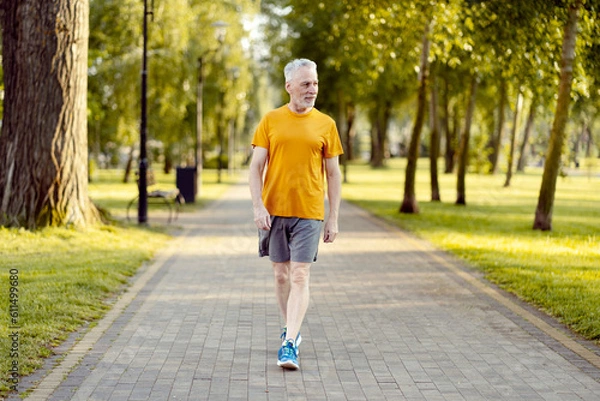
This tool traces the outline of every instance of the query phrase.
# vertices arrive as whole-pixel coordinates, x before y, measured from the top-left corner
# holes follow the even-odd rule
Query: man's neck
[[[288,104],[288,108],[293,112],[297,114],[306,114],[310,112],[313,108],[313,107],[304,108],[300,109],[295,108],[293,104],[291,102],[289,103]]]

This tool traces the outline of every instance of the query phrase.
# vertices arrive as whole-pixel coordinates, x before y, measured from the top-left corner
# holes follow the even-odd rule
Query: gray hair
[[[296,59],[290,62],[285,66],[284,70],[284,74],[286,83],[292,80],[297,70],[303,67],[309,67],[315,70],[316,73],[317,68],[317,64],[311,60],[302,58],[303,59]]]

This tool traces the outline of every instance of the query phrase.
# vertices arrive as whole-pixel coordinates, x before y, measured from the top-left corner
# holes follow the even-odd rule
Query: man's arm
[[[329,243],[334,241],[338,232],[338,220],[341,197],[341,180],[342,182],[341,173],[339,167],[339,157],[338,156],[331,158],[326,158],[325,162],[328,191],[329,213],[324,229],[324,242]]]
[[[254,222],[259,229],[268,230],[270,229],[271,223],[270,216],[264,205],[262,198],[263,180],[263,174],[268,158],[268,149],[256,146],[254,149],[249,171],[249,184],[251,196],[253,204]]]

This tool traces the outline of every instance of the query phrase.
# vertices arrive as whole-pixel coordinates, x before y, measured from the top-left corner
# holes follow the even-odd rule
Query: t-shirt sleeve
[[[330,158],[344,154],[343,149],[335,122],[332,121],[331,127],[329,130],[325,139],[324,156],[326,158]]]
[[[267,118],[263,117],[259,123],[254,134],[251,145],[254,147],[258,146],[264,148],[269,149],[268,126]]]

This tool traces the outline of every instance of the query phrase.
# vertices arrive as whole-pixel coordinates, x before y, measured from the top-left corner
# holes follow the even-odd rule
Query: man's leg
[[[284,327],[287,322],[287,315],[288,301],[290,294],[290,262],[277,263],[272,262],[275,281],[275,289],[276,297],[284,322]]]
[[[287,311],[284,316],[286,317],[287,331],[286,339],[296,339],[298,335],[308,307],[309,301],[309,289],[310,269],[311,263],[305,263],[291,262],[289,272],[289,296],[287,302]]]
[[[287,329],[286,334],[286,338],[278,352],[278,366],[289,369],[299,369],[298,356],[299,330],[308,307],[309,299],[309,279],[310,263],[302,263],[290,262],[287,271],[289,293],[287,300],[283,297],[279,298],[284,292],[286,287],[284,284],[284,269],[282,265],[275,268],[280,274],[276,276],[277,285],[279,289],[278,296],[282,310],[285,303],[288,306],[284,315],[286,320]]]

